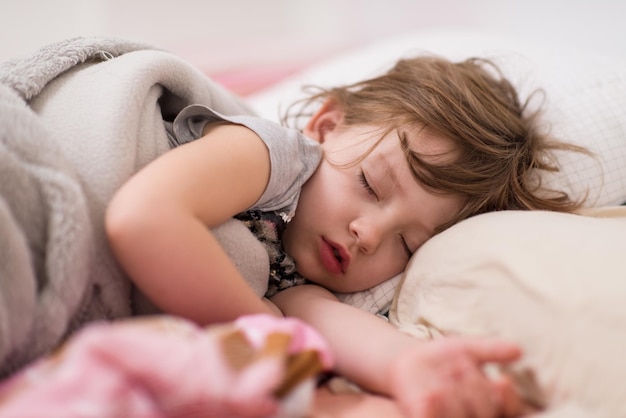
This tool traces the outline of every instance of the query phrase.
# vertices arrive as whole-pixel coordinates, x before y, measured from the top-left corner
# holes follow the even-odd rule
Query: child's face
[[[456,197],[431,194],[415,181],[401,147],[397,131],[392,132],[363,160],[357,164],[351,164],[364,154],[381,136],[371,127],[361,126],[344,129],[330,128],[331,124],[316,132],[310,123],[304,133],[322,142],[325,157],[316,171],[303,187],[295,216],[285,231],[283,242],[287,253],[295,259],[298,272],[311,281],[335,291],[352,292],[367,289],[392,277],[405,269],[411,253],[432,236],[436,227],[450,220],[460,209],[460,198]],[[419,136],[407,137],[413,150],[428,153],[435,153],[449,150],[449,141],[424,133]]]

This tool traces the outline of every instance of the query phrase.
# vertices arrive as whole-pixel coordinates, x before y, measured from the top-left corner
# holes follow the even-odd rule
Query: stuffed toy
[[[287,418],[304,417],[311,406],[315,389],[315,375],[332,366],[332,357],[323,339],[312,329],[298,320],[261,315],[245,316],[231,323],[202,328],[185,320],[168,316],[162,316],[92,324],[77,333],[53,354],[34,363],[0,385],[0,417],[39,418],[43,416],[70,418],[87,416],[94,418],[132,417],[152,418],[203,417],[237,418],[262,417]]]

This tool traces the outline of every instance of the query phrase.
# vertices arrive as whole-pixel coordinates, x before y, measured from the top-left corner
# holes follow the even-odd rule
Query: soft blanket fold
[[[173,55],[146,45],[118,39],[97,37],[71,39],[48,46],[29,56],[0,64],[0,377],[5,376],[57,346],[71,331],[87,321],[125,317],[131,314],[130,285],[110,254],[103,232],[103,216],[106,205],[114,191],[134,172],[169,148],[163,121],[187,104],[203,103],[226,115],[252,113],[238,98],[214,83],[192,65]]]

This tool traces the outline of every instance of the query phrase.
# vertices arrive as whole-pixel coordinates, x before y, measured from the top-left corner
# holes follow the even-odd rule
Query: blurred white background
[[[364,43],[385,37],[423,30],[443,29],[468,30],[515,36],[539,42],[558,42],[611,53],[626,54],[626,0],[324,0],[175,0],[0,0],[0,60],[27,53],[47,43],[78,35],[111,35],[145,41],[178,54],[211,73],[254,67],[301,65]]]

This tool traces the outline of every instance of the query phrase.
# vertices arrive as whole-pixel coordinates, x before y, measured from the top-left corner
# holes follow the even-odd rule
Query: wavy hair
[[[393,130],[427,129],[452,140],[454,145],[453,157],[434,160],[411,149],[405,138],[400,139],[414,178],[432,192],[461,196],[465,204],[454,219],[438,228],[438,232],[468,217],[487,212],[505,210],[543,210],[573,212],[581,206],[584,199],[574,200],[564,191],[545,189],[542,184],[540,172],[560,170],[552,152],[559,149],[590,154],[587,149],[555,140],[540,132],[538,125],[540,109],[530,112],[529,103],[534,95],[544,93],[538,89],[522,103],[516,90],[492,61],[474,57],[457,63],[436,56],[421,56],[399,60],[386,74],[349,85],[327,89],[321,89],[291,106],[284,118],[284,122],[306,116],[306,111],[311,105],[330,99],[344,111],[342,126],[366,125],[381,127],[385,134]]]

